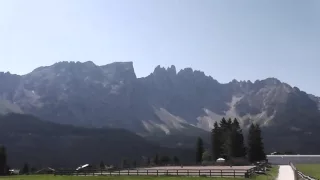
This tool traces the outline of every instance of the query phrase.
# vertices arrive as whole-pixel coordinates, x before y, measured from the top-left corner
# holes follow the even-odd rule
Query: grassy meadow
[[[306,175],[310,176],[317,179],[320,179],[320,164],[297,164],[296,166],[298,170],[305,174]]]
[[[162,176],[158,177],[148,176],[96,176],[92,177],[88,176],[87,177],[73,176],[56,176],[48,175],[44,175],[42,176],[20,176],[4,177],[0,178],[2,180],[186,180],[184,179],[189,180],[187,179],[194,180],[208,180],[208,178],[206,177],[166,177]],[[213,178],[216,180],[228,180],[232,179],[239,180],[243,180],[243,178]]]
[[[232,178],[234,177],[227,178],[223,178],[215,177],[217,178],[199,177],[193,177],[179,176],[181,177],[155,176],[63,176],[43,175],[30,175],[26,176],[18,176],[0,177],[0,180],[186,180],[206,180],[210,179],[221,180],[232,180],[230,179],[239,180],[245,180],[245,178]],[[278,174],[278,166],[273,166],[269,172],[268,170],[266,175],[257,175],[249,179],[258,180],[275,180]]]

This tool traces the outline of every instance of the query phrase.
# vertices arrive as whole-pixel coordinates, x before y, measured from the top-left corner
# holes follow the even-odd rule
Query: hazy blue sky
[[[110,63],[116,61],[133,61],[136,73],[139,77],[148,75],[157,65],[166,66],[175,65],[178,69],[189,67],[201,70],[221,82],[227,82],[233,79],[244,80],[254,80],[269,77],[275,77],[310,93],[320,95],[320,0],[190,0],[23,0],[0,0],[0,71],[9,71],[13,73],[22,74],[28,73],[38,66],[50,65],[58,61],[85,61],[90,60],[99,65]]]

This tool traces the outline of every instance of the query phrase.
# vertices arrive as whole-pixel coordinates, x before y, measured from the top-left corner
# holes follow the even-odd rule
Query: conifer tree
[[[103,161],[101,161],[100,164],[100,169],[104,169],[105,167],[105,165]]]
[[[232,142],[232,157],[245,157],[246,155],[246,148],[244,142],[244,137],[242,132],[242,128],[241,130],[240,125],[237,119],[235,118],[232,124],[232,136],[231,134]]]
[[[135,159],[132,164],[135,169],[137,167],[137,163]]]
[[[229,118],[227,122],[227,128],[230,132],[232,130],[232,126],[233,122],[231,118]]]
[[[217,122],[214,123],[214,128],[212,130],[212,157],[214,161],[221,157],[222,151],[222,141],[221,136],[222,134],[221,129]]]
[[[220,126],[222,131],[225,131],[227,129],[228,125],[228,123],[224,117],[223,117],[221,121],[220,122]]]
[[[22,174],[29,174],[29,170],[30,172],[29,167],[28,163],[25,163],[22,169]]]
[[[178,165],[180,162],[179,158],[176,156],[174,156],[173,159],[175,165]]]
[[[202,155],[204,151],[203,142],[201,138],[199,136],[197,140],[196,155],[196,163],[200,164],[202,161]]]
[[[154,162],[152,162],[156,165],[159,165],[159,157],[157,153],[154,159]]]
[[[4,146],[0,146],[0,175],[6,175],[7,173],[7,159],[6,148]]]
[[[254,162],[264,160],[266,159],[266,156],[264,150],[264,146],[262,140],[261,130],[259,126],[260,125],[251,124],[250,129],[249,127],[248,142],[248,154],[249,160],[250,162]]]

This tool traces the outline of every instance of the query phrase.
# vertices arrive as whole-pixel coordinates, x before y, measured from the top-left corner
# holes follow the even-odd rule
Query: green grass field
[[[25,176],[5,177],[0,178],[2,180],[50,180],[182,180],[186,179],[195,180],[208,180],[208,178],[206,177],[161,177],[143,176],[136,177],[134,176],[111,176],[113,177],[107,176],[98,176],[92,177],[86,176],[88,177],[70,176],[47,176],[43,175],[45,176]],[[216,180],[228,180],[232,179],[239,180],[243,180],[243,178],[213,178]]]
[[[61,176],[45,175],[33,176],[35,175],[32,175],[28,176],[18,176],[4,177],[0,177],[0,180],[183,180],[187,179],[192,180],[207,180],[211,178],[203,177],[166,177],[162,176],[158,177],[148,176],[99,176],[86,176],[88,177],[80,176]],[[277,176],[278,172],[278,166],[274,166],[271,170],[267,172],[267,175],[261,175],[253,177],[251,178],[254,180],[275,180]],[[220,180],[229,180],[233,179],[238,180],[244,180],[244,178],[220,178],[216,177],[218,178],[213,178],[211,179]]]
[[[268,170],[266,175],[258,175],[254,177],[250,178],[256,180],[276,180],[277,176],[278,176],[279,166],[273,166],[270,170],[269,172]]]
[[[320,179],[320,164],[297,164],[296,166],[298,170],[305,174],[306,175],[316,178],[316,179]]]

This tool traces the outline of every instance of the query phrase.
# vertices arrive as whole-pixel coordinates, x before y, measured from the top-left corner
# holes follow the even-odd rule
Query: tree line
[[[215,122],[213,128],[211,132],[211,150],[204,150],[203,143],[202,139],[199,137],[197,141],[196,152],[196,162],[200,163],[204,161],[215,161],[219,158],[223,158],[227,161],[231,161],[238,158],[246,159],[250,162],[255,162],[265,160],[266,156],[264,151],[264,147],[260,126],[252,123],[249,128],[247,137],[247,141],[245,144],[245,139],[241,128],[239,122],[236,118],[233,121],[231,118],[227,120],[224,118],[219,122]]]
[[[10,174],[9,172],[10,168],[7,163],[7,152],[5,146],[1,145],[0,146],[0,176],[4,176]],[[31,172],[35,172],[36,170],[36,168],[33,168],[29,169],[29,167],[28,163],[25,163],[23,166],[23,167],[20,172],[20,174],[29,174]]]

